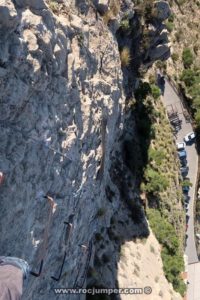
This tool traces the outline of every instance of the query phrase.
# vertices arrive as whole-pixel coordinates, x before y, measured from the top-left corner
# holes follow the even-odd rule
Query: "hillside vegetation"
[[[182,1],[171,1],[171,4],[173,12],[170,22],[171,24],[170,36],[172,45],[172,54],[170,59],[167,64],[167,72],[177,84],[184,92],[189,106],[192,114],[194,118],[197,130],[200,130],[200,61],[199,57],[200,51],[200,26],[199,22],[200,12],[199,8],[200,6],[200,2],[195,0],[187,1]]]
[[[150,78],[151,84],[147,82],[141,83],[135,94],[136,100],[135,110],[137,114],[138,126],[138,131],[141,138],[141,150],[143,154],[144,169],[143,177],[143,181],[141,185],[141,189],[147,200],[147,216],[151,227],[162,247],[162,256],[164,271],[167,278],[173,285],[174,289],[183,295],[186,289],[185,285],[181,279],[180,275],[184,268],[183,254],[184,234],[184,212],[182,208],[182,194],[180,180],[178,173],[179,161],[178,163],[175,144],[169,123],[166,116],[166,113],[160,98],[159,91],[154,84],[153,76],[151,74]]]
[[[177,88],[182,92],[194,121],[193,124],[198,138],[200,131],[200,26],[199,22],[200,14],[200,1],[196,0],[184,1],[170,1],[173,13],[172,28],[170,35],[172,56],[167,62],[165,71],[176,84]],[[196,203],[196,219],[195,230],[198,234],[200,230],[200,206],[198,200]],[[196,242],[198,254],[200,255],[200,244]],[[199,149],[199,137],[197,140],[198,151]]]

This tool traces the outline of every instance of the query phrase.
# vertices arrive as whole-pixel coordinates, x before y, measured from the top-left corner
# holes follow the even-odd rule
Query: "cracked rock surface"
[[[78,274],[83,272],[87,257],[80,245],[88,245],[99,225],[99,221],[96,215],[99,209],[106,204],[105,185],[111,183],[109,173],[111,152],[120,132],[123,118],[124,97],[122,90],[122,79],[119,55],[116,41],[101,20],[97,20],[93,9],[89,8],[86,16],[78,16],[75,9],[65,16],[57,17],[40,1],[15,1],[0,1],[0,33],[1,37],[0,52],[0,127],[0,167],[5,175],[5,181],[1,188],[1,232],[0,237],[1,253],[25,258],[36,273],[39,268],[40,262],[44,258],[43,275],[38,279],[31,277],[24,294],[25,299],[46,299],[48,292],[51,299],[56,299],[53,291],[54,281],[49,278],[58,275],[64,252],[67,251],[66,262],[59,285],[72,287]],[[63,222],[68,221],[73,216],[73,227],[69,240],[64,241],[66,226]],[[51,216],[49,203],[43,196],[49,194],[57,204],[55,213]],[[97,176],[101,164],[102,156],[104,157],[103,177],[98,181]],[[102,126],[102,119],[106,120],[106,127]],[[43,249],[47,242],[47,252]],[[105,140],[102,148],[102,135]],[[110,204],[108,211],[113,209]],[[109,222],[109,213],[106,221]]]
[[[98,14],[94,5],[89,5],[87,1],[62,1],[62,12],[57,17],[50,8],[50,1],[34,0],[0,0],[0,169],[5,177],[0,189],[1,200],[0,219],[0,235],[1,255],[15,256],[26,259],[34,272],[38,272],[42,261],[44,262],[41,277],[31,276],[25,286],[23,298],[27,300],[48,299],[85,299],[84,295],[57,296],[52,289],[56,287],[85,287],[96,283],[94,277],[87,274],[90,264],[90,270],[99,263],[101,277],[98,282],[106,287],[117,286],[117,264],[119,260],[120,242],[148,235],[148,225],[137,194],[134,190],[134,185],[130,188],[131,175],[122,158],[120,139],[123,133],[125,98],[123,91],[123,80],[117,40]],[[51,276],[58,277],[64,256],[65,260],[60,281],[56,282]],[[132,200],[132,213],[123,200],[124,196]],[[107,7],[107,1],[98,1],[97,5]],[[102,235],[105,242],[103,246],[99,243]],[[51,196],[53,202],[43,196]],[[120,1],[127,6],[129,1]]]

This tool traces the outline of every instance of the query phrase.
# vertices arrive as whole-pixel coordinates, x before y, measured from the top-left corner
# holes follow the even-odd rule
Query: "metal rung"
[[[56,281],[59,281],[61,277],[63,269],[63,268],[65,261],[66,257],[66,253],[65,251],[62,263],[60,270],[59,276],[57,277],[51,276],[52,279]]]
[[[41,274],[43,266],[43,260],[41,260],[39,271],[40,272],[36,273],[32,271],[30,271],[30,274],[36,277],[39,277]]]

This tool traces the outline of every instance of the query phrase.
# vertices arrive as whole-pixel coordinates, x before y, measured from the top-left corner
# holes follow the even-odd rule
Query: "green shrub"
[[[178,238],[175,231],[174,227],[164,218],[162,217],[160,212],[158,210],[154,209],[148,209],[147,214],[150,224],[150,225],[156,236],[159,242],[160,243],[167,249],[167,253],[173,255],[177,254],[177,251],[179,251],[179,245]]]
[[[199,79],[200,79],[199,75],[195,74],[195,76],[194,80],[195,80],[193,85],[189,88],[188,89],[189,94],[194,98],[197,97],[197,99],[200,95],[200,84]]]
[[[130,26],[129,19],[125,19],[121,21],[120,26],[122,29],[122,30],[127,31],[131,30],[130,29]]]
[[[191,52],[190,48],[186,48],[183,50],[182,57],[183,63],[185,68],[189,68],[192,64],[194,59],[193,56],[192,52]]]
[[[188,70],[183,70],[182,74],[180,78],[183,82],[184,80],[185,85],[188,87],[192,86],[195,82],[195,75],[196,77],[195,71],[191,69],[186,69]]]
[[[175,16],[173,13],[169,16],[168,21],[170,22],[174,22]]]
[[[192,105],[194,109],[199,110],[200,108],[200,93],[198,97],[197,95],[193,100],[193,101]]]
[[[192,184],[190,181],[191,180],[186,180],[188,179],[182,181],[182,187],[190,186],[191,188]]]
[[[151,93],[154,99],[158,99],[160,97],[161,93],[159,87],[153,84],[151,86]]]
[[[149,159],[149,161],[156,161],[154,162],[158,165],[161,165],[162,162],[165,157],[165,154],[163,150],[157,150],[150,148],[148,153]]]
[[[178,292],[183,296],[185,294],[186,288],[185,284],[181,279],[180,274],[184,269],[183,252],[181,254],[179,241],[174,228],[167,220],[163,218],[158,210],[152,209],[147,209],[147,216],[151,227],[157,238],[159,242],[162,246],[162,250],[161,255],[163,263],[163,267],[166,277],[173,285],[174,289]]]
[[[195,119],[196,125],[199,131],[200,127],[200,109],[198,109],[195,114]]]
[[[168,21],[167,23],[166,21],[166,27],[169,32],[172,32],[174,27],[174,24],[172,22]]]
[[[155,170],[150,167],[148,167],[145,171],[145,179],[147,183],[146,182],[145,190],[150,193],[156,194],[157,192],[161,192],[165,190],[166,190],[169,185],[168,179],[162,174],[161,174]]]
[[[52,11],[53,13],[57,14],[59,11],[59,5],[55,0],[51,0],[50,2],[49,0],[49,7]]]
[[[161,255],[163,262],[163,267],[165,275],[169,282],[171,282],[175,290],[183,295],[185,294],[186,288],[185,284],[184,283],[181,279],[180,274],[184,269],[184,265],[183,258],[179,255],[173,255],[173,256],[169,254],[166,248],[164,248],[161,253]]]

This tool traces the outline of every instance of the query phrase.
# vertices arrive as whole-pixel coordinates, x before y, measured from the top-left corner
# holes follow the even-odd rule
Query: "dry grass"
[[[109,8],[105,13],[103,16],[103,17],[104,22],[107,26],[111,20],[115,19],[115,18],[118,14],[120,10],[120,1],[118,0],[111,0],[110,3]]]
[[[54,14],[58,14],[59,12],[59,5],[56,1],[52,0],[50,0],[48,3],[49,7],[52,11]]]
[[[131,61],[130,49],[128,47],[124,47],[120,53],[120,57],[122,66],[125,67],[129,66],[129,65]]]
[[[114,18],[113,12],[110,10],[108,10],[103,16],[103,20],[106,25],[108,25],[110,21]]]
[[[115,17],[116,16],[117,16],[120,10],[120,1],[118,0],[111,0],[110,3],[110,9]]]

